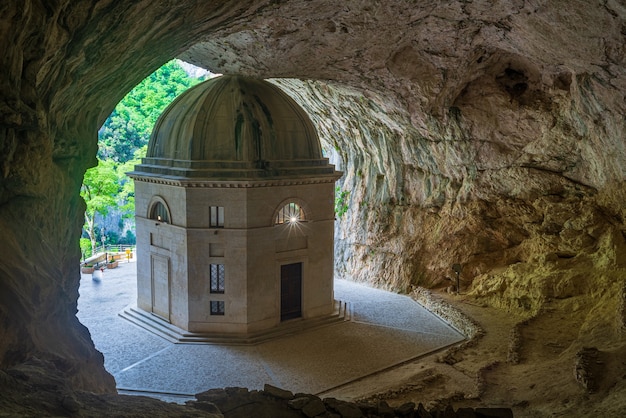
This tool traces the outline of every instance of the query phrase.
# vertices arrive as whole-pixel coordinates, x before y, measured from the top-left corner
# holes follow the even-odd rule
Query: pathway
[[[205,344],[173,344],[121,318],[118,314],[127,306],[136,303],[135,263],[123,262],[117,269],[105,270],[103,279],[99,282],[93,281],[91,275],[82,275],[80,290],[78,318],[90,329],[95,345],[105,356],[105,367],[115,377],[120,393],[140,393],[172,401],[183,401],[202,391],[212,388],[235,386],[260,389],[267,383],[296,392],[320,393],[422,356],[463,340],[462,335],[407,296],[400,295],[341,280],[335,280],[335,297],[350,304],[352,315],[350,320],[264,342],[253,346]]]

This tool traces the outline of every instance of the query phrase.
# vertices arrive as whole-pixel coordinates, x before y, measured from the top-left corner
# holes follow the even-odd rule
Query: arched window
[[[156,220],[165,223],[169,223],[169,218],[167,210],[165,206],[162,202],[158,201],[152,206],[150,214],[150,219]]]
[[[290,202],[283,206],[278,212],[275,219],[275,223],[276,225],[280,224],[301,222],[306,220],[304,211],[298,204],[294,202]]]

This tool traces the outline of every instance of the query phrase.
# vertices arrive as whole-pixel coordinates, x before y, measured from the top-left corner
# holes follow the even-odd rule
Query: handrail
[[[107,245],[96,247],[96,255],[97,253],[118,252],[123,253],[127,250],[125,249],[129,249],[133,252],[136,246],[134,245],[114,244],[116,245],[107,244]]]
[[[95,252],[91,256],[81,260],[81,265],[83,265],[90,259],[103,257],[108,258],[107,254],[111,253],[115,253],[119,254],[120,253],[124,254],[128,248],[133,254],[135,251],[136,245],[114,244],[107,244],[107,245],[96,247]]]

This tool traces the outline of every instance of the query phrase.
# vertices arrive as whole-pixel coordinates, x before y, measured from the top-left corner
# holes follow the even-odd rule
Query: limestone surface
[[[626,199],[626,4],[620,0],[478,0],[418,1],[230,0],[212,3],[200,0],[56,1],[11,0],[0,3],[0,214],[0,368],[7,369],[37,357],[76,388],[99,392],[114,392],[114,381],[102,368],[102,356],[95,351],[88,332],[75,318],[79,276],[79,236],[85,207],[78,194],[83,174],[95,161],[98,128],[125,93],[165,61],[178,56],[216,72],[272,78],[306,109],[317,127],[327,152],[338,160],[347,212],[337,220],[336,275],[405,292],[413,286],[448,287],[453,283],[452,264],[461,264],[461,288],[483,303],[540,321],[546,304],[556,300],[560,310],[580,306],[593,307],[576,334],[579,342],[598,339],[605,345],[589,344],[602,352],[623,348],[623,307]]]

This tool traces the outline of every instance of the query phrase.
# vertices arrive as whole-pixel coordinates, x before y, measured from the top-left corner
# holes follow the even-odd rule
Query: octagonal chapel
[[[269,82],[240,76],[221,76],[199,84],[179,96],[162,114],[153,131],[146,156],[130,175],[135,180],[136,210],[138,311],[152,315],[152,321],[193,334],[251,336],[273,330],[286,321],[332,316],[336,310],[333,295],[334,185],[341,174],[323,156],[318,136],[308,116],[290,97]]]

